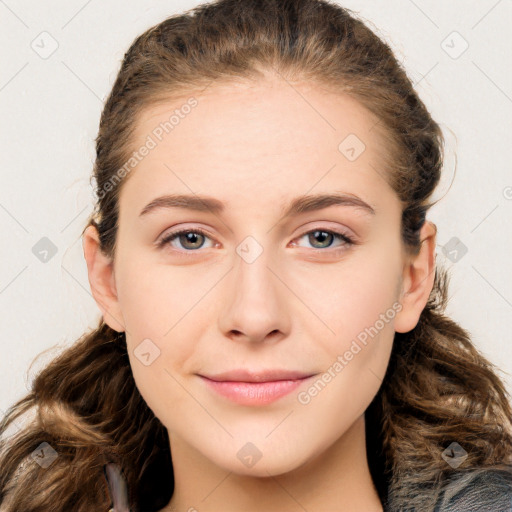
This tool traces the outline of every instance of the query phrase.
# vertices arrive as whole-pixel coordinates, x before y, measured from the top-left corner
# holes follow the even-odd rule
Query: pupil
[[[312,233],[312,237],[314,238],[318,238],[322,239],[323,237],[324,241],[326,237],[332,237],[332,234],[322,231],[315,231]],[[326,236],[321,236],[324,235]],[[321,241],[322,243],[322,240]]]
[[[194,240],[192,239],[199,237],[203,235],[191,232],[184,235],[187,240],[187,242],[192,243],[193,246],[194,244]],[[197,239],[196,242],[197,244]]]

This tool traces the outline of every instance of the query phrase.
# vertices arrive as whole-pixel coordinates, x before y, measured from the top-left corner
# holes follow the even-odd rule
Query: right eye
[[[185,229],[177,230],[166,235],[158,242],[158,248],[164,248],[162,247],[172,244],[170,243],[177,239],[182,243],[192,245],[187,247],[182,245],[186,252],[194,252],[195,249],[200,249],[202,245],[201,239],[206,237],[209,238],[206,232],[201,229],[197,228],[192,229],[188,228]],[[187,248],[193,251],[186,250]]]

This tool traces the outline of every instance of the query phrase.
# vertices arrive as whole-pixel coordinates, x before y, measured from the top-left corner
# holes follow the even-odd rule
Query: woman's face
[[[376,129],[377,118],[348,96],[332,94],[317,86],[270,80],[253,85],[210,86],[204,93],[149,108],[138,121],[133,148],[143,155],[121,190],[114,279],[117,299],[109,305],[113,317],[104,317],[115,329],[126,330],[128,350],[136,384],[147,404],[167,428],[171,439],[185,443],[197,454],[230,471],[258,476],[290,471],[316,456],[339,439],[362,415],[377,392],[386,371],[395,330],[409,331],[415,325],[401,308],[405,258],[400,239],[401,206],[396,195],[383,178],[382,159],[385,151]],[[233,397],[223,395],[203,378],[242,368],[256,373],[274,369],[315,376],[297,382],[292,390],[282,396],[274,395],[276,385],[267,384],[262,399],[253,383],[244,399],[233,384],[218,385]],[[302,207],[291,208],[300,197],[340,194],[340,201],[301,200]],[[178,229],[190,232],[158,246],[160,241]],[[157,207],[146,207],[162,196],[185,196],[190,199],[160,200]],[[251,398],[251,389],[260,399]]]

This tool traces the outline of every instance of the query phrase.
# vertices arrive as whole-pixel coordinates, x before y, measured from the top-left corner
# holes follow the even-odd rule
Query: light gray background
[[[94,156],[94,143],[103,102],[112,85],[125,51],[137,35],[170,15],[200,4],[196,1],[89,0],[29,1],[0,0],[0,44],[2,59],[0,86],[2,149],[0,201],[1,248],[0,283],[1,332],[0,387],[0,414],[26,391],[35,373],[63,347],[71,344],[101,317],[90,291],[80,235],[94,202],[89,180]],[[512,98],[512,2],[508,0],[453,0],[449,2],[412,0],[374,1],[347,0],[339,3],[358,12],[378,34],[391,44],[436,120],[441,124],[447,140],[445,174],[436,197],[445,196],[430,212],[429,218],[438,225],[437,259],[452,269],[448,313],[473,335],[476,346],[507,374],[501,374],[512,392],[512,269],[511,260],[512,174],[511,170]],[[56,246],[58,252],[45,263],[37,257],[32,248],[45,236]],[[461,243],[450,256],[448,251],[458,239]],[[456,166],[458,170],[453,185],[446,195]]]

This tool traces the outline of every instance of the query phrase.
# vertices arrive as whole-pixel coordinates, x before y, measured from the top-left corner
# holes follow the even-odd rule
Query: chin
[[[234,451],[234,457],[227,460],[224,457],[226,452],[222,454],[222,460],[217,459],[217,464],[223,467],[227,470],[236,474],[261,478],[265,478],[272,477],[288,473],[300,467],[306,462],[308,458],[306,454],[298,453],[295,448],[293,453],[286,453],[285,448],[281,443],[279,446],[269,446],[262,448],[255,444],[249,442],[245,442],[242,447]]]

